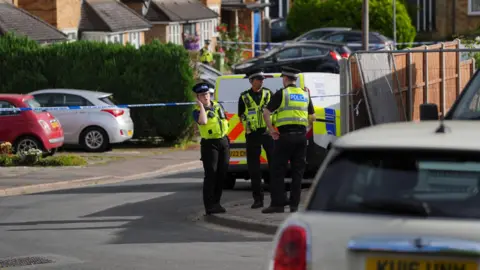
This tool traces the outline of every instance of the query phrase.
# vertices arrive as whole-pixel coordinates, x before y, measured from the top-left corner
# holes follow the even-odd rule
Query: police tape
[[[169,102],[167,103],[161,103],[139,104],[135,104],[113,105],[91,106],[72,106],[50,107],[36,107],[32,108],[28,107],[18,108],[0,108],[0,112],[9,111],[50,111],[73,110],[100,109],[120,109],[131,108],[154,107],[181,106],[194,105],[198,104],[195,102]],[[311,96],[311,98],[339,97],[342,96],[353,96],[353,94],[342,94],[340,95],[329,95],[315,96]],[[238,100],[233,100],[229,101],[221,101],[217,103],[238,103]]]

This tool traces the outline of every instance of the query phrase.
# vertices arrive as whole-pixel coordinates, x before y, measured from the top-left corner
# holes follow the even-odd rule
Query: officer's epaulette
[[[242,92],[241,95],[247,94],[249,90],[246,90]]]

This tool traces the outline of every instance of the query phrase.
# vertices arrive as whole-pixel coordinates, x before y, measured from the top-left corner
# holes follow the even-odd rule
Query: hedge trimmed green
[[[290,32],[297,36],[310,30],[323,27],[350,27],[356,29],[361,29],[362,23],[362,0],[296,0],[287,18],[287,24]],[[393,20],[393,9],[392,0],[370,0],[369,4],[370,30],[379,32],[388,37],[393,37],[393,32],[392,22]],[[411,21],[410,17],[406,8],[402,1],[397,1],[396,11],[397,35],[397,42],[402,43],[409,43],[414,41],[416,35],[416,31]]]
[[[113,93],[117,104],[127,104],[173,102],[186,102],[194,100],[191,90],[194,82],[193,71],[189,62],[189,54],[183,47],[172,44],[163,44],[157,41],[144,45],[138,50],[129,45],[125,46],[118,44],[106,44],[101,42],[83,41],[56,44],[48,46],[41,46],[33,41],[10,34],[0,37],[0,53],[2,60],[0,64],[0,93],[26,93],[36,90],[47,88],[64,88],[92,90]],[[191,114],[194,106],[131,108],[131,115],[135,125],[135,137],[161,136],[166,142],[176,143],[188,139],[192,132],[192,123]]]

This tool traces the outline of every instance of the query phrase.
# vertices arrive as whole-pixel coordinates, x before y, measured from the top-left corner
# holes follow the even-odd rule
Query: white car
[[[110,148],[110,144],[121,143],[132,138],[134,131],[134,124],[130,116],[130,109],[126,108],[117,108],[112,99],[112,94],[85,90],[63,89],[45,89],[29,93],[44,107],[83,106],[113,106],[112,108],[98,109],[64,110],[54,110],[50,111],[60,122],[64,130],[65,144],[76,145],[81,145],[86,151],[95,152],[102,152]]]
[[[478,270],[480,265],[480,144],[478,138],[480,129],[476,121],[446,121],[443,127],[438,121],[427,121],[419,123],[394,123],[361,129],[341,137],[336,141],[317,174],[308,195],[304,208],[288,217],[279,228],[273,241],[273,251],[266,266],[271,270],[304,270],[308,269],[337,270]]]

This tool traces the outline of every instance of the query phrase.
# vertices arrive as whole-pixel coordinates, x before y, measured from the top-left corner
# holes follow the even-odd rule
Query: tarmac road
[[[270,249],[270,236],[215,227],[197,219],[199,212],[203,210],[201,199],[201,172],[195,171],[180,174],[117,184],[51,192],[40,194],[0,198],[0,267],[7,262],[3,260],[7,257],[31,257],[31,258],[8,261],[13,264],[26,263],[45,263],[34,265],[35,269],[136,269],[225,270],[264,269],[264,264]],[[224,202],[250,197],[249,182],[240,180],[238,185],[244,189],[225,192],[223,198]]]

